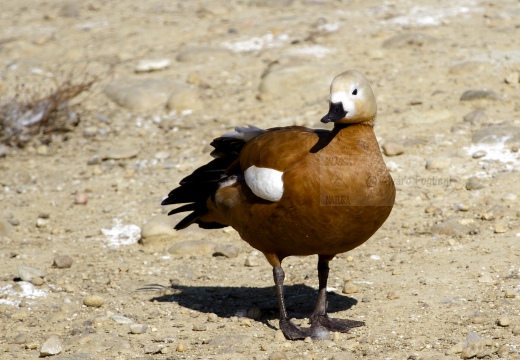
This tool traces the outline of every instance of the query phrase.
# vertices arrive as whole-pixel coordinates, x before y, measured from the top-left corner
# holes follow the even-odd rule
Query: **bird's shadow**
[[[150,297],[150,301],[177,303],[183,307],[205,313],[213,313],[220,317],[247,316],[247,309],[260,308],[261,317],[257,319],[269,325],[268,320],[277,319],[279,315],[277,296],[273,286],[260,288],[256,287],[189,286],[180,285],[168,287],[157,284],[151,284],[139,289],[141,291],[148,291],[159,292],[161,295]],[[301,284],[284,286],[287,311],[290,317],[299,319],[308,318],[312,312],[317,298],[317,289]],[[327,297],[329,314],[346,310],[357,304],[357,300],[349,297],[330,292]]]

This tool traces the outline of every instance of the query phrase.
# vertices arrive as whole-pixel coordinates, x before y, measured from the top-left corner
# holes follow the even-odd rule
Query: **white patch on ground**
[[[290,49],[288,52],[291,55],[312,55],[318,58],[322,58],[328,55],[335,53],[336,51],[332,49],[319,45],[311,45],[313,46],[308,46]]]
[[[472,156],[475,152],[480,151],[486,152],[486,155],[478,159],[480,163],[487,161],[497,161],[503,163],[505,168],[504,170],[520,170],[520,152],[512,152],[509,147],[504,144],[508,137],[504,137],[503,141],[495,144],[474,144],[468,147],[465,147],[464,149],[468,155]]]
[[[282,178],[283,173],[274,169],[257,167],[253,165],[248,168],[244,173],[245,180],[248,186],[255,195],[263,199],[275,202],[280,200],[283,194],[284,186]]]
[[[440,25],[449,18],[459,17],[460,16],[469,13],[472,7],[473,2],[466,2],[465,6],[459,3],[458,5],[452,6],[414,6],[406,12],[406,15],[398,16],[388,20],[389,23],[404,26],[424,27],[433,26],[438,26]]]
[[[38,289],[32,284],[30,282],[20,281],[16,285],[20,287],[21,291],[17,291],[14,285],[7,285],[0,288],[0,305],[5,305],[18,307],[20,303],[22,298],[31,299],[42,297],[46,297],[49,293],[47,291]]]
[[[141,230],[139,226],[133,224],[123,225],[119,219],[114,219],[114,226],[110,229],[101,229],[101,231],[106,238],[104,240],[109,246],[114,247],[118,247],[124,245],[129,245],[137,243],[141,237]]]
[[[263,49],[268,48],[283,47],[287,42],[290,37],[286,34],[275,35],[271,33],[265,35],[260,37],[245,38],[240,40],[232,41],[227,41],[222,44],[224,47],[234,52],[240,53],[241,52],[246,52],[259,51]]]

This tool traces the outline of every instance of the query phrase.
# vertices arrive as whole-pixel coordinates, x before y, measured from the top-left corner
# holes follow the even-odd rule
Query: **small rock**
[[[38,286],[44,285],[43,284],[44,282],[43,278],[39,277],[35,277],[30,280],[30,281],[33,285]]]
[[[6,157],[8,153],[8,147],[5,145],[4,144],[0,144],[0,158]]]
[[[131,323],[133,324],[129,324],[129,329],[132,334],[142,334],[146,332],[148,328],[148,325],[146,324],[141,324]]]
[[[212,313],[208,314],[208,316],[207,321],[210,322],[217,322],[218,320],[218,316],[216,315],[217,314]]]
[[[456,205],[457,210],[462,211],[464,212],[469,211],[470,208],[471,207],[467,204],[460,203]]]
[[[482,179],[481,179],[477,177],[469,177],[467,181],[465,186],[467,190],[478,190],[483,188],[486,186]]]
[[[520,83],[520,72],[510,72],[505,78],[505,83],[513,85]]]
[[[384,154],[389,157],[394,156],[400,155],[404,153],[404,147],[400,144],[392,142],[387,142],[382,146]]]
[[[477,159],[481,158],[487,155],[487,152],[483,150],[479,150],[472,154],[472,158]]]
[[[24,333],[20,333],[13,339],[13,343],[16,344],[24,344],[29,342],[30,340],[29,336],[28,335]]]
[[[512,333],[515,335],[520,335],[520,325],[515,325],[512,330]]]
[[[256,267],[260,265],[259,261],[257,256],[248,256],[245,261],[245,264],[243,264],[247,267]]]
[[[104,303],[104,299],[101,297],[97,295],[89,295],[83,300],[83,304],[86,306],[91,307],[101,307]]]
[[[170,156],[170,152],[168,151],[160,151],[162,152],[157,152],[154,156],[154,158],[161,160],[164,160],[169,158]]]
[[[497,350],[497,355],[501,358],[507,358],[509,354],[509,346],[504,344],[500,346],[499,346]]]
[[[171,65],[171,61],[168,59],[149,59],[147,60],[143,60],[139,61],[135,69],[135,73],[148,72],[162,70],[167,68]]]
[[[433,225],[430,231],[435,234],[451,236],[461,237],[470,233],[471,228],[458,222],[458,221],[454,219],[450,219],[437,224]]]
[[[91,127],[86,127],[83,132],[83,136],[87,138],[90,138],[95,136],[98,134],[98,130],[97,127],[89,126]]]
[[[387,294],[387,298],[390,300],[398,299],[399,297],[400,296],[396,293],[392,291],[391,291]]]
[[[207,329],[207,325],[205,324],[194,324],[192,329],[194,330],[192,331],[206,331]]]
[[[311,337],[312,337],[313,340],[331,340],[331,336],[329,331],[325,328],[320,326],[315,329],[314,330]]]
[[[513,126],[507,125],[492,125],[480,129],[476,131],[472,134],[472,142],[476,144],[506,145],[515,145],[520,144],[520,127]]]
[[[74,197],[74,203],[80,205],[86,205],[88,202],[88,197],[86,194],[82,193],[76,193]]]
[[[120,324],[133,324],[134,322],[133,320],[127,317],[115,314],[114,314],[109,317],[112,319],[117,323]]]
[[[60,16],[73,18],[78,17],[79,17],[80,13],[80,8],[78,3],[74,2],[70,2],[63,5],[62,6],[60,10]]]
[[[449,71],[450,74],[455,75],[467,74],[481,72],[487,69],[491,64],[486,62],[480,61],[464,61],[456,64],[451,67]]]
[[[181,342],[177,345],[176,351],[179,352],[185,352],[187,349],[187,345],[185,343]]]
[[[214,251],[215,251],[213,255],[222,255],[228,258],[234,258],[238,256],[240,251],[238,247],[233,245],[227,245],[217,244]]]
[[[55,257],[52,265],[55,267],[60,268],[69,268],[71,267],[73,263],[73,259],[69,256],[63,255],[61,256],[57,256]]]
[[[107,150],[107,151],[100,155],[102,160],[107,160],[111,159],[116,160],[127,159],[135,157],[140,153],[140,149],[136,147],[126,147],[122,148],[115,148]]]
[[[501,222],[494,224],[494,233],[500,234],[498,233],[504,233],[508,231],[509,229],[507,223]]]
[[[451,160],[450,158],[446,158],[440,157],[441,158],[436,158],[428,160],[426,164],[426,169],[431,170],[444,170],[449,168],[451,164]]]
[[[358,288],[355,284],[348,282],[346,284],[345,282],[342,292],[345,294],[353,294],[358,292],[359,290]]]
[[[49,224],[49,220],[44,218],[39,217],[36,221],[36,227],[40,228],[44,228],[48,226]]]
[[[472,124],[478,124],[485,123],[489,121],[489,119],[484,110],[480,109],[477,109],[470,112],[463,117],[463,120]]]
[[[87,161],[87,165],[97,165],[101,163],[102,161],[102,159],[100,155],[97,154],[93,156]]]
[[[41,347],[40,352],[40,357],[52,356],[57,355],[63,350],[63,346],[60,339],[57,335],[51,335],[43,344]]]
[[[20,265],[18,267],[18,274],[21,280],[24,281],[30,282],[35,278],[44,278],[46,274],[46,272],[42,270],[26,266]]]
[[[228,348],[228,347],[241,346],[251,341],[250,337],[246,335],[240,335],[227,334],[223,335],[220,335],[212,339],[209,344],[215,347]],[[282,335],[283,337],[283,332]]]
[[[174,241],[178,236],[178,234],[174,228],[176,222],[174,217],[171,217],[165,214],[161,214],[152,218],[145,223],[141,229],[141,238],[140,243],[146,246],[159,245],[165,243],[169,243]]]
[[[481,99],[490,100],[498,100],[502,99],[493,91],[489,90],[479,90],[471,89],[466,91],[461,95],[460,100],[461,101],[466,101],[483,100]]]
[[[510,321],[509,317],[506,316],[502,316],[498,319],[497,324],[500,326],[504,327],[508,327],[510,325]]]
[[[505,298],[515,298],[516,296],[515,291],[512,289],[506,289],[505,292]]]

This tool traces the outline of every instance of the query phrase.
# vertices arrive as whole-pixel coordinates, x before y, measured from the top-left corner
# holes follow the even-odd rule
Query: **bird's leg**
[[[318,268],[319,290],[316,306],[314,311],[310,317],[311,329],[316,329],[320,327],[323,327],[330,331],[341,332],[345,332],[354,327],[362,326],[365,324],[359,321],[338,319],[329,318],[327,314],[327,283],[329,272],[329,261],[333,258],[319,255]]]
[[[280,317],[279,324],[280,328],[286,337],[291,340],[305,339],[306,337],[310,336],[310,329],[304,329],[292,323],[288,317],[285,304],[283,284],[285,276],[283,269],[279,266],[273,266],[273,275],[276,288],[279,305]]]

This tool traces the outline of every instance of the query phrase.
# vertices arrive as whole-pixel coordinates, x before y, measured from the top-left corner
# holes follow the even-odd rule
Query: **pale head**
[[[333,79],[330,89],[330,105],[329,112],[321,121],[325,123],[332,122],[336,124],[346,124],[363,123],[373,126],[377,111],[377,107],[374,94],[368,81],[364,75],[356,70],[349,70],[338,75]]]

